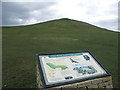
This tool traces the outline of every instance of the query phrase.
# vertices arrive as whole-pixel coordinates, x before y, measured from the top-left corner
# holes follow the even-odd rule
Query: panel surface
[[[103,70],[103,68],[90,53],[86,51],[87,52],[71,53],[60,54],[44,55],[39,55],[39,60],[38,60],[40,64],[41,67],[40,68],[42,72],[45,86],[49,86],[62,84],[73,82],[76,81],[74,82],[81,80],[79,81],[83,80],[96,77],[106,75],[108,74],[104,68]]]

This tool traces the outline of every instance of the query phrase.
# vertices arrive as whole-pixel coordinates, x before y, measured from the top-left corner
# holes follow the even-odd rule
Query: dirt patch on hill
[[[79,40],[79,39],[67,37],[48,37],[44,38],[41,39],[50,39],[63,40]]]
[[[75,38],[65,37],[46,37],[42,38],[34,37],[32,39],[36,40],[40,39],[41,40],[72,40],[76,41],[80,39]]]

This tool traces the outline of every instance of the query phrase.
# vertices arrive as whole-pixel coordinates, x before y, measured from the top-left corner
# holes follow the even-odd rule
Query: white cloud
[[[34,18],[30,18],[32,19],[26,20],[25,24],[33,24],[37,22],[38,21]]]
[[[18,18],[18,22],[20,22],[20,23],[24,21],[22,20],[24,19]]]
[[[0,0],[3,2],[53,2],[53,0]]]

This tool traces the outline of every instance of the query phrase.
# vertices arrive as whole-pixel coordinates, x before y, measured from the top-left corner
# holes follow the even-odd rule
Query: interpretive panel
[[[48,55],[50,54],[45,55],[43,54],[38,56],[39,58],[40,69],[41,69],[44,81],[45,87],[50,86],[54,86],[56,85],[68,83],[72,82],[81,81],[83,80],[92,78],[106,75],[109,74],[106,71],[91,54],[90,52],[86,51],[82,52],[70,53],[60,54],[56,54]]]

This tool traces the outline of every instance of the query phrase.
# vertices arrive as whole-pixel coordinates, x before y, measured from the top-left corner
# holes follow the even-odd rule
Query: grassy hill
[[[2,31],[3,39],[3,74],[2,72],[3,78],[3,86],[6,86],[5,85],[9,88],[19,87],[30,88],[35,88],[36,86],[36,61],[37,59],[36,54],[40,53],[44,53],[65,52],[70,52],[75,51],[88,50],[93,53],[93,54],[98,60],[108,71],[112,73],[113,79],[114,87],[117,87],[118,73],[118,33],[116,32],[106,30],[86,23],[68,19],[58,19],[60,20],[55,20],[37,24],[33,25],[24,26],[4,27],[3,28],[3,33]]]

